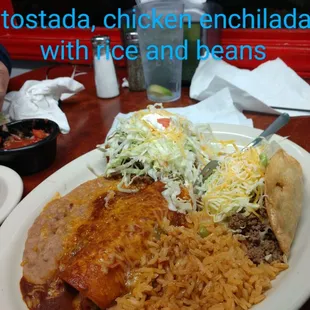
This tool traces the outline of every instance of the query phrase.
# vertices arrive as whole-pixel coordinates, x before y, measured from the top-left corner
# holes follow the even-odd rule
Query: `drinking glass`
[[[135,6],[136,12],[137,29],[141,54],[142,63],[148,100],[155,102],[167,102],[174,101],[180,98],[181,94],[182,72],[182,58],[184,54],[184,48],[180,48],[183,43],[183,24],[180,23],[180,16],[184,11],[184,5],[182,1],[151,1],[146,3],[142,3]],[[154,16],[157,17],[161,16],[160,20],[162,27],[157,23],[154,23]],[[165,18],[168,20],[176,20],[176,22],[165,23]],[[168,13],[171,16],[167,17]]]

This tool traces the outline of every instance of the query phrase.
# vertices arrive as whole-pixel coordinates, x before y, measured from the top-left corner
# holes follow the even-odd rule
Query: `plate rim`
[[[5,182],[7,185],[11,185],[12,181],[11,179],[13,179],[14,184],[14,188],[11,186],[7,186],[8,194],[9,196],[11,193],[12,200],[11,198],[4,200],[4,202],[2,206],[0,206],[0,226],[18,205],[21,201],[22,196],[23,194],[24,186],[23,181],[20,175],[14,170],[6,166],[2,165],[0,165],[0,171],[3,170],[8,174],[10,178],[10,182],[6,182],[6,178],[2,176],[2,178]]]
[[[14,240],[14,234],[8,238],[4,238],[8,236],[7,232],[9,232],[12,230],[11,226],[14,226],[14,222],[19,216],[20,209],[24,207],[23,205],[36,196],[40,189],[40,187],[53,181],[65,169],[69,169],[67,167],[90,156],[95,153],[100,152],[96,147],[69,162],[57,170],[44,180],[38,185],[26,196],[21,200],[5,220],[0,228],[0,241],[1,245],[0,250],[0,260],[9,246],[10,242]],[[238,136],[247,137],[253,138],[255,135],[259,135],[263,130],[258,128],[241,125],[230,124],[214,123],[209,123],[213,131],[218,134],[222,133],[231,134]],[[301,294],[299,291],[299,297],[294,302],[294,306],[296,310],[303,306],[305,302],[309,299],[310,295],[310,283]],[[300,152],[301,152],[301,155],[306,155],[310,162],[310,153],[306,150],[296,143],[292,141],[287,138],[286,140],[289,144]],[[277,141],[284,139],[285,137],[276,134],[272,137]],[[6,240],[6,245],[2,244],[3,240]],[[37,208],[31,211],[33,212],[39,208]],[[70,191],[73,189],[69,189],[69,193]],[[31,227],[29,225],[28,229]],[[33,219],[35,219],[35,215]]]

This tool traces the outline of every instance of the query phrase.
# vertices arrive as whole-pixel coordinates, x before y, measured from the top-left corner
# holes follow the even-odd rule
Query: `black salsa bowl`
[[[57,138],[60,132],[58,124],[48,119],[43,119],[38,118],[34,119],[28,119],[11,122],[0,126],[0,136],[3,142],[11,134],[19,135],[20,133],[26,136],[30,135],[31,129],[37,129],[42,130],[49,134],[49,135],[41,140],[29,145],[16,148],[6,149],[0,144],[0,165],[6,166],[14,170],[21,175],[30,175],[43,170],[50,166],[55,160],[57,149]]]

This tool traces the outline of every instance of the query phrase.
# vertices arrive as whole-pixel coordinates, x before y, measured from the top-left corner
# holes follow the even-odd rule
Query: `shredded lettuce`
[[[112,175],[121,175],[122,179],[118,189],[125,190],[137,176],[149,176],[155,181],[162,181],[166,187],[163,195],[169,203],[169,208],[183,212],[197,209],[197,197],[194,193],[194,186],[195,182],[202,184],[201,170],[209,162],[211,157],[215,157],[218,151],[211,129],[209,125],[194,124],[180,115],[168,112],[160,105],[153,105],[144,110],[138,111],[128,118],[121,119],[115,129],[106,139],[105,143],[97,147],[104,153],[106,165],[104,175],[108,177]],[[180,196],[183,187],[186,191],[188,198],[184,200]]]

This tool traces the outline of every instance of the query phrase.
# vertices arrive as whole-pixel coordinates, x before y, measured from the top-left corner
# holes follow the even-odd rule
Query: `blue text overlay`
[[[255,14],[247,12],[246,8],[242,9],[241,13],[228,15],[222,14],[201,14],[199,21],[186,12],[177,14],[166,12],[157,12],[156,8],[152,8],[148,11],[138,12],[134,9],[128,14],[119,9],[117,14],[103,14],[101,27],[108,29],[126,29],[138,31],[142,53],[149,61],[171,59],[184,60],[188,59],[189,38],[185,38],[177,44],[169,44],[169,39],[173,40],[173,31],[183,35],[183,29],[190,29],[198,24],[201,31],[230,28],[235,29],[249,28],[256,29],[310,29],[310,14],[297,14],[296,8],[284,16],[276,13],[268,14],[267,8],[257,9]],[[43,11],[37,14],[29,14],[25,16],[17,13],[13,14],[3,11],[0,15],[0,24],[6,29],[19,29],[23,28],[32,29],[84,29],[92,33],[96,30],[96,26],[91,24],[88,14],[77,14],[74,8],[70,12],[62,16],[58,14],[47,14]],[[196,60],[203,60],[211,57],[215,59],[240,60],[247,59],[264,60],[266,56],[266,49],[263,45],[251,46],[246,44],[237,46],[233,45],[224,46],[218,45],[208,46],[199,39],[195,40]],[[77,60],[88,59],[90,52],[87,45],[77,39],[71,41],[61,40],[57,45],[40,45],[42,56],[44,60],[50,59],[54,60],[59,59]],[[135,45],[124,46],[117,44],[108,44],[104,46],[99,46],[94,56],[98,58],[103,57],[119,60],[123,59],[134,60],[139,56],[139,48]],[[166,45],[156,41],[156,36],[160,35]]]

